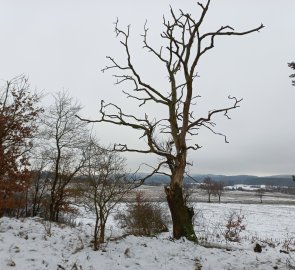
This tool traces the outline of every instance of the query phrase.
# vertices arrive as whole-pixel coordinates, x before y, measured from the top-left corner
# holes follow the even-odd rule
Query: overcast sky
[[[206,132],[201,132],[200,136],[195,138],[195,142],[204,145],[202,149],[190,154],[189,158],[195,165],[189,170],[194,173],[237,174],[248,174],[263,175],[295,173],[295,87],[291,87],[290,71],[286,62],[295,61],[295,0],[278,1],[272,0],[212,0],[211,6],[203,27],[204,31],[216,30],[223,25],[231,25],[237,30],[245,30],[256,27],[263,23],[266,27],[261,32],[241,37],[227,37],[219,39],[216,43],[216,48],[204,57],[200,63],[198,80],[195,89],[202,97],[199,102],[204,110],[225,106],[229,94],[244,98],[241,108],[231,113],[232,120],[228,121],[220,117],[216,119],[217,131],[227,134],[230,144],[225,144],[223,138]],[[167,77],[162,71],[158,63],[142,50],[141,36],[144,23],[147,19],[150,32],[150,40],[158,49],[161,44],[159,35],[162,30],[162,14],[168,14],[170,4],[175,8],[190,12],[197,18],[199,10],[195,0],[165,0],[157,1],[111,0],[105,1],[95,0],[0,0],[0,80],[8,80],[17,75],[24,74],[28,75],[33,88],[47,92],[66,90],[84,106],[82,115],[95,119],[101,99],[118,103],[131,110],[135,104],[127,102],[121,92],[123,85],[115,87],[111,72],[102,74],[101,69],[107,64],[106,55],[116,56],[123,61],[123,50],[115,37],[113,23],[118,16],[121,28],[131,24],[131,38],[135,61],[138,68],[151,83],[161,85]],[[96,126],[97,136],[104,145],[117,142],[126,143],[136,146],[140,135],[120,127]],[[155,162],[155,157],[128,155],[128,164],[133,170],[142,162]]]

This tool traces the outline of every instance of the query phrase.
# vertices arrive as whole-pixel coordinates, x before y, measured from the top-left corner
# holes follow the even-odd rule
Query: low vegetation
[[[127,205],[127,209],[117,214],[116,218],[121,226],[127,234],[131,234],[137,236],[153,236],[160,233],[168,231],[168,219],[165,210],[161,204],[157,202],[151,202],[147,200],[142,192],[137,192],[136,195],[135,202],[129,203]]]

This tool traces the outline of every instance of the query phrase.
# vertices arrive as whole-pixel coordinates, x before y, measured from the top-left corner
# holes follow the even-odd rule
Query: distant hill
[[[190,179],[190,177],[185,177],[185,182],[187,183],[202,182],[205,177],[210,177],[216,181],[221,181],[225,183],[225,185],[229,185],[229,186],[237,184],[254,185],[263,185],[282,186],[295,187],[295,183],[292,179],[292,175],[277,175],[261,177],[249,175],[240,175],[232,176],[220,175],[208,174],[206,175],[192,175]],[[159,175],[155,175],[145,181],[145,184],[150,185],[160,185],[169,183],[169,179],[167,176]]]

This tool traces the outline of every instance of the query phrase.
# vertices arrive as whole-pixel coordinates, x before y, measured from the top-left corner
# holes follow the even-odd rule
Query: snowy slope
[[[130,236],[110,241],[99,251],[93,251],[91,247],[91,217],[75,229],[68,226],[45,222],[38,218],[31,218],[18,220],[4,217],[0,219],[0,270],[13,269],[17,270],[66,269],[92,270],[141,269],[173,269],[178,270],[197,269],[196,265],[200,264],[204,270],[235,269],[288,269],[288,262],[295,264],[292,260],[295,256],[295,252],[286,255],[279,250],[286,250],[284,243],[287,239],[291,240],[289,247],[295,248],[295,229],[295,206],[268,205],[207,204],[200,203],[196,205],[198,212],[197,228],[200,237],[207,236],[209,240],[206,245],[210,244],[216,248],[210,248],[196,245],[183,239],[176,241],[171,240],[170,233],[161,234],[160,236],[151,238]],[[233,211],[241,211],[245,217],[246,230],[241,233],[241,243],[232,243],[226,244],[221,233],[224,228],[226,216]],[[108,234],[115,238],[121,234],[121,230],[115,227],[115,222],[111,221],[108,225]],[[253,249],[257,241],[264,246],[262,253],[255,253]]]

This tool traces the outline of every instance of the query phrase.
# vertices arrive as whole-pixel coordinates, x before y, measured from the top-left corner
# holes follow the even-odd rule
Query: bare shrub
[[[295,237],[287,235],[287,237],[284,241],[282,246],[282,250],[284,250],[288,252],[288,253],[291,252],[295,252]]]
[[[227,219],[226,228],[223,234],[225,238],[226,242],[239,242],[240,240],[240,234],[244,229],[245,231],[245,225],[243,224],[244,216],[241,212],[236,212],[237,211],[230,213],[230,214]]]
[[[77,227],[79,224],[77,222],[78,212],[75,208],[75,211],[69,212],[62,212],[60,215],[59,220],[59,224],[63,224],[69,226],[73,228]]]
[[[51,237],[52,235],[52,222],[49,220],[42,220],[41,223],[43,225],[45,234],[44,233],[44,238],[46,241],[47,237]]]
[[[164,213],[164,211],[159,202],[148,202],[144,197],[142,192],[136,192],[136,199],[135,203],[129,203],[126,212],[122,212],[117,215],[116,218],[120,222],[121,227],[125,229],[126,233],[138,236],[151,236],[159,233],[168,231],[167,225],[167,217]]]

